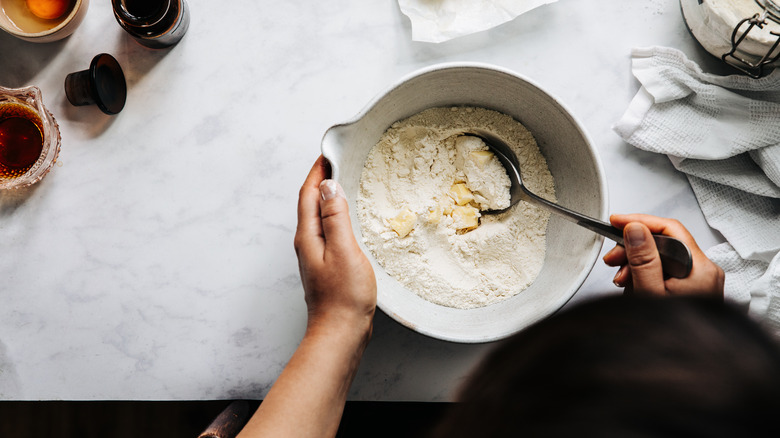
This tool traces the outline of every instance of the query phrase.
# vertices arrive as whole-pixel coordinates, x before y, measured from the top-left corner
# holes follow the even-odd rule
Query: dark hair
[[[724,303],[700,298],[677,298],[653,299],[616,296],[584,303],[541,322],[506,340],[487,357],[462,389],[459,399],[435,431],[434,437],[590,436],[648,437],[653,436],[719,437],[732,436],[779,436],[777,415],[780,411],[780,353],[773,339],[743,313]]]

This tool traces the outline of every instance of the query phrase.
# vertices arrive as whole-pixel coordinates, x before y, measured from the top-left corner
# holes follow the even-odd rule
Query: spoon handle
[[[689,275],[692,268],[692,256],[689,248],[685,243],[674,237],[657,234],[653,234],[654,240],[661,259],[663,273],[670,277],[679,278],[685,278]],[[624,247],[623,232],[610,224],[574,211],[540,197],[523,186],[523,191],[526,196],[526,200],[534,203],[562,216],[570,221],[610,239]]]

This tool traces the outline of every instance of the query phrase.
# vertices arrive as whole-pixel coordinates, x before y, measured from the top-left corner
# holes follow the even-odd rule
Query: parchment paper
[[[522,14],[539,6],[557,1],[558,0],[398,0],[401,11],[411,19],[412,27],[412,39],[416,41],[438,43],[454,38],[489,29],[509,21]]]

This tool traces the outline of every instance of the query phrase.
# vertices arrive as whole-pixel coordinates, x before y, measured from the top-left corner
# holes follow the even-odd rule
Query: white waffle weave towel
[[[706,254],[726,271],[726,297],[730,300],[748,306],[750,313],[764,321],[771,329],[780,335],[780,69],[758,80],[742,76],[719,76],[705,73],[681,52],[670,48],[653,47],[632,50],[632,71],[642,86],[622,118],[613,128],[625,141],[643,150],[667,154],[675,167],[686,174],[705,217],[711,226],[721,232],[728,242],[709,249]]]

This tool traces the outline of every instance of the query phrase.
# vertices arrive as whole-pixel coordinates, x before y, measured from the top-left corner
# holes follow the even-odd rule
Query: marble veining
[[[653,45],[677,47],[712,72],[724,69],[693,40],[682,21],[678,1],[563,0],[532,11],[494,29],[438,44],[412,42],[409,22],[394,1],[271,2],[266,0],[219,2],[188,0],[192,16],[187,36],[173,49],[156,51],[139,46],[117,26],[107,1],[93,1],[81,27],[69,39],[40,46],[0,34],[0,85],[9,86],[37,85],[60,126],[63,140],[60,161],[40,184],[19,192],[0,193],[0,399],[11,400],[189,400],[263,397],[299,342],[305,328],[306,314],[293,246],[298,189],[319,151],[321,137],[328,127],[351,118],[390,83],[417,69],[445,61],[480,61],[516,70],[552,92],[581,120],[598,149],[605,168],[612,212],[642,212],[681,219],[705,249],[723,240],[705,223],[688,183],[664,157],[639,151],[621,141],[611,129],[639,87],[630,72],[630,48]],[[349,396],[355,400],[447,400],[491,346],[450,344],[411,332],[380,313],[367,351]],[[129,88],[127,104],[119,116],[107,117],[95,107],[70,107],[62,83],[68,73],[85,69],[94,55],[105,52],[113,54],[124,68]],[[619,291],[610,283],[614,271],[598,262],[573,302]]]

